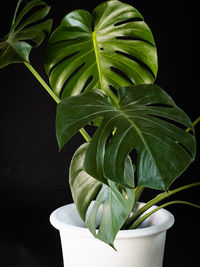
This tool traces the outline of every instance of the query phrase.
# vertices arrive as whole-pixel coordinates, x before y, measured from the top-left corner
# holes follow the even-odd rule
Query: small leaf
[[[86,172],[101,182],[106,178],[126,187],[131,187],[126,177],[125,168],[125,161],[130,152],[135,148],[137,156],[135,160],[139,185],[146,187],[157,189],[166,190],[170,185],[187,167],[194,160],[196,147],[194,135],[190,133],[185,132],[186,127],[194,130],[192,123],[186,114],[179,108],[175,104],[171,97],[166,94],[158,85],[140,85],[129,87],[121,87],[119,91],[119,102],[118,107],[114,106],[110,103],[109,98],[100,90],[94,90],[86,92],[78,96],[75,96],[64,99],[58,106],[57,110],[56,127],[57,138],[60,148],[81,128],[91,121],[100,117],[104,119],[96,131],[87,150],[84,166]]]
[[[10,31],[5,37],[0,39],[0,69],[10,64],[14,63],[18,63],[29,62],[29,56],[32,48],[40,45],[44,39],[46,34],[50,32],[52,24],[52,20],[49,19],[45,21],[40,21],[46,17],[49,12],[50,8],[46,6],[45,2],[38,0],[33,0],[26,4],[20,13],[18,12],[20,4],[24,1],[20,0],[17,5],[14,16]],[[25,19],[25,16],[31,11],[33,12],[29,17]],[[36,7],[41,8],[36,11],[32,11]],[[35,44],[29,44],[30,41]]]
[[[121,228],[131,212],[133,207],[134,201],[134,189],[126,189],[126,197],[121,193],[113,182],[109,181],[109,186],[103,185],[101,190],[98,195],[93,206],[86,224],[95,237],[99,239],[113,247],[115,247],[113,243],[116,236],[118,232]],[[97,216],[99,209],[101,215],[98,230],[96,230]]]
[[[95,237],[107,243],[113,247],[113,242],[117,233],[121,228],[131,211],[134,203],[134,189],[123,189],[118,186],[118,188],[112,181],[107,181],[107,185],[103,184],[99,182],[94,178],[87,174],[83,169],[83,165],[85,157],[86,152],[89,145],[90,144],[86,143],[80,146],[75,153],[70,166],[70,177],[69,181],[73,199],[79,213],[81,217],[86,223],[89,229]],[[126,163],[126,171],[127,177],[134,187],[134,174],[132,164],[130,158],[127,158]],[[86,217],[87,211],[92,201],[94,202],[90,212],[87,220]],[[97,225],[98,218],[100,218],[100,222],[98,222],[98,230],[96,229]],[[98,213],[100,207],[102,208],[102,212]]]

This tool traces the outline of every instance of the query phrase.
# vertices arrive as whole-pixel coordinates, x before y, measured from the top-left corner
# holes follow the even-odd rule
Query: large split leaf
[[[57,137],[60,148],[82,127],[96,118],[103,117],[103,121],[93,137],[87,151],[84,167],[88,174],[103,182],[105,177],[113,181],[122,185],[128,186],[124,170],[125,160],[130,151],[134,149],[137,153],[136,161],[138,181],[139,185],[157,189],[165,189],[181,174],[194,158],[195,152],[195,137],[190,133],[185,132],[186,127],[193,129],[192,123],[188,117],[181,109],[177,107],[172,99],[157,85],[150,84],[148,85],[140,85],[129,87],[121,87],[119,90],[119,102],[118,107],[113,106],[110,102],[108,97],[100,90],[94,90],[83,93],[82,95],[66,98],[58,105],[56,125]],[[114,129],[115,134],[110,137]]]
[[[87,226],[95,237],[113,246],[113,242],[117,233],[121,228],[125,221],[128,217],[132,209],[134,202],[134,189],[121,189],[112,182],[107,180],[107,185],[101,183],[89,175],[83,170],[83,166],[86,152],[89,144],[85,143],[76,151],[70,165],[70,177],[69,181],[72,194],[74,202],[81,217],[85,221]],[[131,162],[129,156],[126,160],[126,170],[127,178],[131,183],[132,187],[134,187],[134,173]],[[89,207],[92,201],[94,202],[92,207],[88,214],[88,218],[86,221],[86,215]],[[97,212],[101,209],[101,212]],[[96,229],[98,225],[98,230]]]
[[[49,12],[50,8],[43,1],[39,0],[33,0],[27,3],[21,11],[22,12],[18,12],[20,5],[25,0],[19,0],[14,16],[10,31],[5,37],[0,39],[0,68],[1,68],[9,64],[16,63],[29,62],[29,55],[32,48],[40,45],[44,39],[46,34],[51,31],[52,20],[48,19],[49,20],[40,21],[45,18]],[[37,10],[34,9],[37,8]]]
[[[113,97],[112,87],[118,89],[119,86],[127,86],[133,84],[153,83],[157,72],[157,54],[153,36],[149,28],[143,19],[142,15],[133,7],[116,0],[112,0],[103,3],[96,7],[92,14],[84,10],[75,10],[65,16],[60,25],[52,35],[49,41],[49,47],[46,54],[45,67],[47,72],[50,77],[50,83],[53,89],[59,97],[62,93],[62,98],[67,96],[76,95],[86,90],[99,88],[107,92],[107,94]]]

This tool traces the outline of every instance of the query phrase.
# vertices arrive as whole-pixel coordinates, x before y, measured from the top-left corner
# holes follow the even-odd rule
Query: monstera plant
[[[117,233],[121,229],[132,229],[137,227],[150,213],[141,216],[148,208],[171,195],[182,190],[195,186],[200,186],[199,182],[172,190],[168,189],[172,183],[188,166],[194,160],[196,147],[194,132],[194,125],[198,122],[199,118],[192,124],[188,116],[177,106],[173,100],[164,90],[154,83],[158,68],[156,47],[152,33],[141,15],[134,7],[116,0],[107,1],[97,6],[91,14],[84,10],[76,10],[71,12],[64,17],[59,27],[55,29],[49,39],[44,62],[50,85],[46,84],[30,63],[29,56],[31,49],[41,44],[45,37],[51,30],[52,20],[46,18],[49,12],[49,8],[42,0],[33,0],[25,4],[23,0],[19,0],[12,23],[10,31],[4,38],[0,39],[0,68],[13,63],[24,63],[58,104],[56,118],[56,134],[60,150],[79,130],[86,142],[79,147],[72,158],[69,176],[69,182],[74,202],[81,217],[94,236],[112,246]],[[130,215],[145,188],[150,188],[163,191],[134,214]],[[198,205],[183,201],[172,201],[164,204],[156,209],[175,203],[183,203],[199,207]],[[100,224],[96,230],[97,213],[100,205],[102,209]],[[89,215],[86,220],[87,210],[93,200],[94,204]],[[92,138],[84,128],[88,126],[92,128]]]

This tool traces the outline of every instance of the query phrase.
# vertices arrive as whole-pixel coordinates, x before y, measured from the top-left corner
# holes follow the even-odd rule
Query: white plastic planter
[[[174,217],[171,213],[164,209],[159,210],[148,218],[141,226],[143,228],[132,230],[122,230],[118,233],[114,243],[117,250],[117,252],[106,244],[93,237],[89,230],[85,226],[78,214],[74,204],[70,204],[57,209],[53,212],[50,217],[51,224],[60,231],[64,263],[64,267],[162,267],[166,233],[166,230],[172,226],[174,222]],[[141,202],[139,206],[143,205]]]

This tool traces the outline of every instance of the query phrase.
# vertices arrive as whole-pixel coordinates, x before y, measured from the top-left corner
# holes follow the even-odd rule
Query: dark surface
[[[55,134],[55,113],[56,105],[23,64],[9,66],[0,70],[1,104],[1,138],[0,145],[1,157],[0,180],[0,205],[1,209],[0,230],[0,267],[62,267],[62,257],[58,232],[49,224],[49,215],[56,208],[72,201],[68,185],[68,175],[69,161],[77,147],[84,141],[82,137],[78,135],[69,142],[62,152],[58,152]],[[197,4],[192,5],[193,1],[186,5],[173,5],[174,1],[160,2],[135,0],[126,2],[133,4],[142,14],[153,32],[158,49],[159,59],[159,70],[156,82],[168,92],[179,106],[185,110],[192,120],[199,116],[199,47],[198,35],[199,27]],[[199,210],[187,206],[174,206],[169,208],[175,215],[176,221],[174,226],[168,231],[164,263],[164,267],[190,266],[195,267],[199,266],[199,214]],[[66,1],[49,1],[52,5],[52,17],[58,16],[55,21],[54,28],[66,13],[77,8],[84,8],[90,11],[101,1],[82,2],[74,1],[70,4]],[[0,38],[8,32],[16,1],[6,1],[0,11]],[[199,180],[199,148],[198,146],[197,159],[175,183],[173,187],[193,182]],[[31,55],[31,61],[33,65],[45,78],[41,55],[45,48],[45,44]],[[200,190],[196,188],[180,194],[175,199],[182,199],[198,203]],[[143,197],[144,202],[153,194],[151,190],[147,190]],[[199,147],[200,127],[196,127],[197,143]]]

